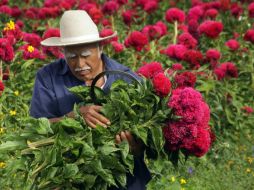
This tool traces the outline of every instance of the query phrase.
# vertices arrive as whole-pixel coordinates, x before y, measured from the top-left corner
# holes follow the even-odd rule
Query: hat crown
[[[64,13],[60,21],[60,31],[61,41],[64,42],[74,41],[90,39],[90,40],[94,39],[98,39],[99,35],[98,29],[96,25],[90,17],[85,11],[81,10],[71,10],[64,12]]]

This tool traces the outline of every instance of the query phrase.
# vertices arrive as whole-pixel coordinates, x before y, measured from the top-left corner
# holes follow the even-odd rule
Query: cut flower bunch
[[[159,63],[150,63],[140,68],[139,73],[145,77],[148,70],[149,77],[142,79],[141,84],[137,83],[129,84],[121,80],[115,81],[111,87],[110,91],[107,95],[100,88],[95,88],[95,93],[99,103],[103,106],[102,113],[112,122],[109,128],[98,126],[94,129],[89,128],[84,121],[78,110],[79,105],[75,105],[75,118],[65,118],[57,123],[50,124],[46,118],[34,119],[28,117],[20,129],[14,133],[4,135],[4,142],[0,147],[0,154],[8,153],[11,157],[5,169],[6,185],[10,186],[15,180],[15,184],[20,184],[20,188],[31,189],[50,189],[54,188],[67,189],[106,189],[110,186],[126,186],[126,173],[133,173],[134,159],[138,159],[130,153],[128,143],[124,141],[120,145],[115,145],[115,135],[122,131],[128,130],[144,143],[145,151],[145,157],[156,159],[171,159],[173,154],[183,150],[184,155],[194,155],[200,157],[208,151],[211,144],[210,131],[208,123],[210,114],[208,106],[203,100],[200,93],[190,87],[178,87],[175,83],[175,72],[164,71]],[[82,105],[93,103],[90,93],[92,87],[84,86],[78,86],[68,89],[83,100]],[[18,174],[13,177],[13,173]]]

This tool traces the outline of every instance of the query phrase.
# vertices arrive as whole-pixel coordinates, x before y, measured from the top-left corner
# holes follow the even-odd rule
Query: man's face
[[[103,63],[101,59],[101,55],[99,47],[96,43],[91,43],[93,44],[86,44],[71,46],[66,46],[64,50],[65,57],[71,71],[75,77],[82,81],[91,81],[98,74],[103,71]]]

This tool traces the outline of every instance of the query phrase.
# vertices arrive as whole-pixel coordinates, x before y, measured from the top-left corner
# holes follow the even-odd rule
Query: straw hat
[[[117,35],[117,32],[115,32],[110,36],[105,37],[101,38],[99,35],[98,29],[96,25],[89,16],[86,11],[80,10],[68,10],[70,11],[65,11],[60,21],[60,37],[51,37],[41,41],[41,44],[45,46],[65,46],[82,44],[102,41],[113,37]]]

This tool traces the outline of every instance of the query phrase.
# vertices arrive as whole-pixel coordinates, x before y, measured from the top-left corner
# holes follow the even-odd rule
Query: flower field
[[[85,10],[99,27],[101,37],[106,37],[117,31],[118,36],[103,42],[103,52],[120,63],[132,69],[146,81],[143,89],[136,86],[128,87],[124,84],[115,84],[110,96],[104,97],[105,103],[104,115],[117,120],[112,126],[111,132],[128,129],[141,139],[155,154],[145,154],[145,161],[152,175],[152,179],[146,189],[171,190],[254,190],[254,40],[254,2],[250,0],[202,0],[111,0],[107,1],[99,0],[0,0],[0,148],[0,189],[6,190],[27,189],[37,189],[32,185],[40,176],[41,180],[39,189],[52,189],[47,184],[56,184],[67,183],[56,177],[50,167],[56,165],[58,157],[54,158],[50,155],[45,171],[39,174],[41,164],[36,146],[27,138],[29,133],[31,139],[40,138],[56,139],[61,137],[49,136],[60,132],[59,125],[44,131],[42,125],[49,126],[46,120],[35,120],[28,115],[36,74],[39,69],[57,59],[64,58],[63,48],[41,46],[40,41],[50,37],[60,37],[59,20],[64,11],[74,9]],[[65,179],[74,179],[79,169],[74,163],[67,166]],[[80,128],[82,121],[73,121],[75,134],[81,136],[85,133],[99,135],[90,131],[84,131]],[[98,174],[107,184],[114,184],[114,173],[107,175]],[[28,163],[23,151],[34,151],[33,164]],[[118,158],[116,152],[125,152],[121,147],[109,156]],[[98,146],[104,146],[103,139],[98,138]],[[127,117],[117,117],[120,109]],[[144,128],[139,130],[128,128],[130,125]],[[118,92],[121,101],[114,100]],[[129,88],[124,95],[121,88]],[[71,127],[67,123],[61,122],[64,127]],[[122,162],[129,162],[127,155]],[[143,134],[152,134],[152,139]],[[108,132],[98,131],[106,136]],[[63,189],[73,189],[64,185]],[[80,93],[78,88],[72,91]],[[49,151],[54,152],[58,152],[53,148]],[[95,186],[99,189],[105,189],[99,186]],[[122,126],[120,130],[115,126]]]

